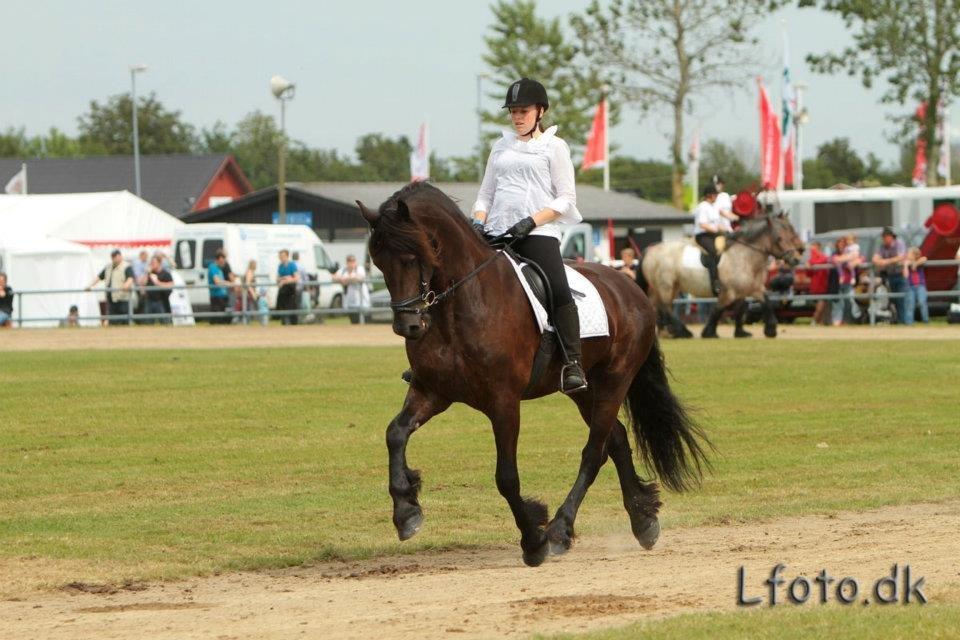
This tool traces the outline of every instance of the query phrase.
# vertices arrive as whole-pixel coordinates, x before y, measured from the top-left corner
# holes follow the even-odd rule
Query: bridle
[[[446,289],[438,294],[428,287],[430,278],[424,278],[423,262],[418,259],[419,281],[419,293],[403,300],[395,302],[391,300],[390,307],[395,315],[399,313],[411,313],[419,316],[432,307],[442,302],[453,294],[455,290],[471,279],[503,253],[503,250],[497,249],[479,265],[461,279],[453,283]],[[520,239],[516,238],[505,244],[503,248],[509,248]],[[503,239],[502,235],[490,240],[489,244],[493,244]]]
[[[783,250],[779,233],[775,233],[775,239],[773,243],[773,247],[780,250],[780,256],[772,251],[768,253],[775,258],[785,260],[789,263],[795,264],[800,262],[797,252],[793,247]],[[733,235],[729,240],[733,243],[739,244],[749,249],[767,256],[768,252],[742,240]],[[772,231],[775,223],[771,218],[767,217],[768,223]]]

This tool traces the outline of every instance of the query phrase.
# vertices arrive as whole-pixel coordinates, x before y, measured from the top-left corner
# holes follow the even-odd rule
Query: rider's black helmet
[[[538,81],[527,78],[522,78],[511,84],[507,91],[505,101],[503,108],[508,108],[518,106],[538,105],[543,107],[545,112],[549,107],[549,103],[545,87]]]

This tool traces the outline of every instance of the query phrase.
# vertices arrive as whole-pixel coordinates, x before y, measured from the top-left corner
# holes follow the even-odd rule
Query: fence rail
[[[249,299],[245,292],[252,287],[257,290],[279,288],[277,283],[258,282],[252,285],[234,283],[223,287],[231,291],[230,301],[240,300],[240,309],[229,308],[224,311],[193,311],[189,313],[136,313],[131,300],[126,314],[101,314],[94,316],[77,316],[76,320],[83,322],[118,321],[126,323],[149,321],[175,321],[180,319],[237,321],[245,324],[262,319],[266,313],[248,306]],[[172,291],[209,290],[210,284],[135,287],[129,289],[57,289],[13,290],[16,308],[15,321],[19,327],[33,323],[63,322],[65,315],[23,317],[23,297],[32,295],[75,294],[100,296],[109,293],[126,293],[137,294],[153,291]],[[868,289],[866,293],[810,294],[787,294],[768,293],[767,300],[776,303],[803,304],[824,300],[832,303],[851,300],[872,302],[876,300],[894,300],[905,297],[905,293],[884,291],[876,292],[877,268],[872,264],[858,265],[857,270],[868,272]],[[383,304],[351,308],[327,308],[315,307],[286,310],[270,309],[267,313],[269,318],[355,316],[362,325],[372,313],[390,312],[386,299]],[[674,305],[717,303],[717,297],[684,297],[673,300]],[[928,291],[927,299],[960,299],[960,288],[947,291]],[[830,263],[814,265],[799,265],[791,271],[827,270],[837,268]],[[925,262],[924,267],[960,266],[960,260],[932,260]],[[876,323],[876,305],[869,304],[868,313],[871,325]],[[304,291],[319,290],[322,284],[308,281],[303,287]],[[366,279],[367,285],[381,285],[385,283],[380,277]]]

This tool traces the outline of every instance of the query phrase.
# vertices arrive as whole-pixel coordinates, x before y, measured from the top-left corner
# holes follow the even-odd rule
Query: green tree
[[[200,133],[198,150],[200,153],[213,154],[232,153],[232,134],[224,123],[218,119],[210,128],[203,128]]]
[[[231,148],[238,162],[245,172],[254,188],[258,189],[277,184],[278,180],[278,157],[282,135],[273,117],[256,110],[246,115],[237,125],[231,136]]]
[[[129,93],[112,96],[103,104],[91,100],[89,111],[78,118],[79,141],[86,154],[133,154],[132,102]],[[168,111],[160,102],[154,93],[138,99],[138,128],[140,152],[144,154],[179,153],[190,153],[196,146],[195,127],[182,121],[180,111]]]
[[[821,188],[828,188],[834,186],[839,182],[830,170],[828,166],[819,158],[803,160],[803,168],[804,188],[812,189]]]
[[[410,154],[413,148],[407,136],[400,136],[395,139],[391,139],[380,133],[372,133],[362,136],[358,141],[356,147],[356,153],[362,167],[365,179],[373,181],[407,181],[410,177]]]
[[[501,105],[507,89],[516,79],[526,77],[538,80],[547,87],[550,106],[544,120],[544,124],[557,124],[561,135],[574,150],[585,144],[596,106],[601,98],[604,79],[597,70],[601,67],[590,67],[561,27],[560,19],[548,20],[537,16],[535,0],[518,0],[514,2],[499,0],[492,7],[494,19],[484,40],[487,47],[483,60],[491,71],[496,90],[488,95]],[[504,110],[483,112],[483,122],[503,126],[508,124]],[[610,108],[610,122],[616,123],[619,111],[614,103]]]
[[[640,160],[630,157],[613,155],[611,159],[610,174],[611,189],[624,192],[629,192],[649,200],[660,202],[671,202],[671,168],[669,163],[655,160]],[[578,171],[577,180],[578,184],[602,185],[602,171],[596,170]]]
[[[574,15],[571,21],[582,43],[582,51],[596,68],[609,69],[615,73],[613,96],[615,100],[638,107],[644,113],[653,109],[667,109],[672,114],[673,122],[670,149],[672,202],[677,208],[682,208],[684,163],[683,151],[684,115],[695,96],[716,95],[722,90],[731,91],[748,86],[748,79],[758,63],[755,50],[756,39],[750,36],[750,29],[778,2],[769,0],[610,0],[606,7],[597,0],[593,0],[583,15]]]
[[[861,182],[867,175],[867,168],[863,161],[851,147],[849,138],[841,137],[826,142],[818,146],[816,156],[822,167],[828,171],[835,181],[850,185],[855,185]]]
[[[756,171],[748,168],[744,160],[745,154],[744,150],[736,148],[732,145],[718,140],[709,140],[703,145],[698,175],[698,185],[705,185],[712,180],[713,176],[718,175],[724,179],[726,190],[731,193],[735,193],[743,189],[747,189],[759,183],[759,176]]]
[[[28,150],[30,146],[30,142],[23,127],[17,129],[13,127],[8,127],[4,132],[0,133],[0,157],[27,157],[31,155]]]
[[[948,103],[960,90],[960,11],[960,0],[799,0],[799,6],[816,7],[841,15],[848,29],[854,29],[853,44],[840,51],[806,57],[814,70],[823,73],[834,73],[841,70],[859,76],[864,86],[871,87],[878,78],[886,81],[887,87],[881,101],[907,106],[909,115],[898,118],[902,124],[901,139],[912,136],[916,126],[913,114],[918,104],[927,103],[925,115],[920,125],[928,156],[927,184],[938,184],[937,169],[939,145],[937,127],[942,103]]]

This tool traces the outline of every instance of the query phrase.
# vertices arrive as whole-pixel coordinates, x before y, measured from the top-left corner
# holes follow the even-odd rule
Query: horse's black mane
[[[377,251],[385,250],[397,254],[413,254],[432,266],[437,266],[436,262],[440,249],[440,244],[435,225],[429,224],[431,219],[439,221],[448,219],[470,231],[468,222],[452,199],[436,187],[426,182],[412,182],[396,192],[379,207],[380,216],[371,236],[371,248]],[[410,212],[416,211],[416,219],[405,217],[401,212],[401,200]]]

